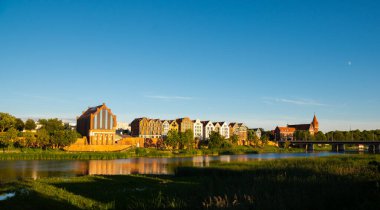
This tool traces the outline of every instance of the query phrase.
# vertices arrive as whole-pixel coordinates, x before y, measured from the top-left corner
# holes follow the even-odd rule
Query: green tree
[[[164,139],[164,143],[165,145],[173,148],[173,149],[177,148],[178,145],[180,140],[180,136],[178,132],[179,131],[171,130],[170,130],[167,135]]]
[[[16,122],[16,118],[13,116],[7,113],[4,113],[0,112],[0,131],[3,132],[12,127],[14,127],[14,126]]]
[[[9,147],[12,143],[16,142],[18,135],[18,131],[14,128],[9,128],[5,134],[1,135],[0,141],[0,145],[3,149],[3,152],[5,152],[5,149]]]
[[[319,131],[315,136],[315,140],[320,141],[326,141],[327,139],[325,135],[322,131]]]
[[[76,141],[77,137],[77,135],[75,131],[69,130],[56,130],[58,131],[54,131],[53,135],[51,137],[51,146],[54,148],[62,148],[66,146],[68,146]]]
[[[27,121],[26,119],[25,125],[25,129],[28,130],[32,130],[36,129],[36,124],[34,120],[30,119],[28,119]]]
[[[337,131],[333,132],[333,140],[336,141],[341,141],[345,140],[345,136],[342,131]]]
[[[270,139],[266,136],[268,135],[263,135],[261,136],[262,146],[263,146],[267,145],[269,140]]]
[[[256,147],[257,146],[259,145],[259,140],[260,140],[256,134],[253,130],[248,130],[247,139],[250,143],[251,144]]]
[[[15,123],[15,128],[19,131],[23,131],[25,126],[24,122],[19,118],[16,118]]]
[[[35,133],[28,131],[23,134],[25,142],[25,146],[28,147],[36,147],[37,145],[37,139],[35,135]]]
[[[186,132],[180,133],[180,140],[179,145],[180,149],[182,149],[186,147],[188,149],[193,148],[194,140],[193,131],[189,129],[188,130],[184,131]]]
[[[209,136],[209,148],[212,149],[216,149],[221,148],[224,141],[224,137],[219,134],[221,133],[213,131],[212,131]]]
[[[37,132],[37,143],[38,147],[46,149],[49,146],[50,142],[50,136],[48,132],[47,133],[46,129],[39,129]]]
[[[62,121],[57,119],[58,118],[53,118],[55,119],[40,119],[39,122],[42,126],[41,129],[45,129],[51,136],[55,131],[61,130],[63,130],[65,129],[64,125]]]
[[[239,139],[238,135],[234,134],[231,136],[229,137],[231,138],[229,138],[231,142],[231,143],[236,144],[237,144],[237,143]]]

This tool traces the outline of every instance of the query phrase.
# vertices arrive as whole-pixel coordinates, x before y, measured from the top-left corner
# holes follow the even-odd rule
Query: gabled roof
[[[210,121],[202,121],[200,122],[204,125],[202,126],[207,126],[207,124],[211,123],[212,125],[214,124]]]
[[[280,131],[281,132],[294,132],[297,130],[295,128],[291,127],[277,127]]]
[[[288,127],[295,128],[297,130],[302,130],[307,131],[311,129],[313,129],[313,128],[312,124],[296,124],[294,125],[288,125]]]
[[[233,127],[238,124],[235,122],[233,122],[229,124],[229,126]]]
[[[221,126],[219,123],[220,122],[214,122],[213,124],[215,127],[218,123],[218,125]]]
[[[78,119],[87,117],[92,114],[97,112],[98,109],[104,106],[105,106],[104,102],[102,105],[99,105],[94,107],[90,107],[84,112],[83,113]]]

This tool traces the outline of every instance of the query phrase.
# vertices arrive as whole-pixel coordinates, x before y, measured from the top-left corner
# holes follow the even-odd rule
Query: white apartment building
[[[203,125],[203,138],[204,140],[209,139],[209,137],[211,133],[211,132],[215,130],[214,124],[210,121],[203,121],[201,122]]]
[[[163,136],[167,136],[168,133],[170,128],[170,124],[169,121],[165,120],[161,121],[162,123],[162,134]]]
[[[219,131],[220,135],[225,137],[227,140],[230,136],[229,131],[229,127],[227,122],[218,122],[218,123],[220,127],[219,126]]]
[[[203,140],[203,126],[202,122],[198,119],[197,120],[193,120],[193,130],[194,138],[196,138],[200,140]]]

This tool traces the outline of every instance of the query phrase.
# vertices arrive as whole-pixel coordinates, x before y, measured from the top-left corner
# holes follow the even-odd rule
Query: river
[[[0,182],[3,182],[27,178],[36,179],[46,177],[68,177],[88,175],[115,175],[138,174],[173,174],[176,166],[189,166],[206,167],[218,162],[234,162],[257,161],[269,159],[274,159],[300,157],[307,157],[309,158],[336,155],[341,153],[327,152],[316,152],[314,153],[273,153],[257,154],[235,155],[207,156],[183,157],[159,158],[133,158],[110,160],[16,160],[0,161]]]

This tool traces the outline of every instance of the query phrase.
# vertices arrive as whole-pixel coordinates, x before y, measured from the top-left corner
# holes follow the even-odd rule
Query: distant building
[[[187,117],[183,118],[181,118],[176,120],[178,124],[179,128],[179,132],[183,133],[184,132],[187,130],[191,130],[192,132],[193,128],[193,123],[191,119]]]
[[[238,136],[238,145],[246,145],[247,141],[248,134],[247,136],[248,129],[247,126],[246,126],[242,123],[238,123],[234,122],[229,124],[229,132],[230,136],[234,135]]]
[[[160,138],[162,134],[162,125],[161,120],[157,119],[149,119],[145,117],[141,117],[143,118],[137,118],[132,121],[131,126],[131,135],[135,137],[150,138]]]
[[[168,120],[163,120],[161,121],[162,125],[162,136],[167,136],[168,133],[170,129],[170,124]]]
[[[296,130],[303,131],[308,131],[311,135],[315,135],[319,130],[319,123],[317,119],[316,115],[314,115],[312,122],[308,124],[302,124],[288,125],[287,127],[295,128]]]
[[[275,138],[278,142],[279,141],[293,140],[294,131],[295,133],[296,129],[293,127],[280,127],[278,125],[274,131]]]
[[[203,126],[202,122],[198,119],[197,120],[193,120],[193,132],[194,138],[199,140],[203,140]]]
[[[215,130],[214,124],[210,121],[201,121],[201,122],[203,125],[203,135],[204,139],[209,139],[209,137],[211,133],[211,132]]]
[[[95,145],[110,145],[114,144],[115,140],[115,134],[117,122],[116,117],[108,107],[103,102],[103,104],[95,107],[91,107],[86,110],[81,116],[77,118],[77,131],[83,136],[87,137],[88,144]]]
[[[169,123],[169,130],[177,131],[178,133],[179,129],[179,126],[176,120],[170,120]]]
[[[219,126],[219,131],[220,135],[226,138],[227,140],[230,136],[229,130],[229,126],[228,123],[224,122],[218,122],[218,123],[220,127]]]
[[[126,130],[130,130],[131,128],[129,123],[123,122],[117,122],[117,129]]]
[[[252,128],[254,129],[250,129],[248,130],[253,131],[254,135],[255,134],[260,140],[262,135],[262,130],[264,129],[258,128]]]
[[[277,140],[293,140],[294,132],[299,131],[306,131],[310,133],[311,135],[315,135],[319,130],[319,123],[317,119],[316,115],[314,115],[312,122],[308,124],[301,124],[287,125],[287,127],[277,127],[274,132],[276,141]]]
[[[218,133],[220,133],[220,131],[221,125],[217,122],[213,122],[214,127],[214,131]]]

